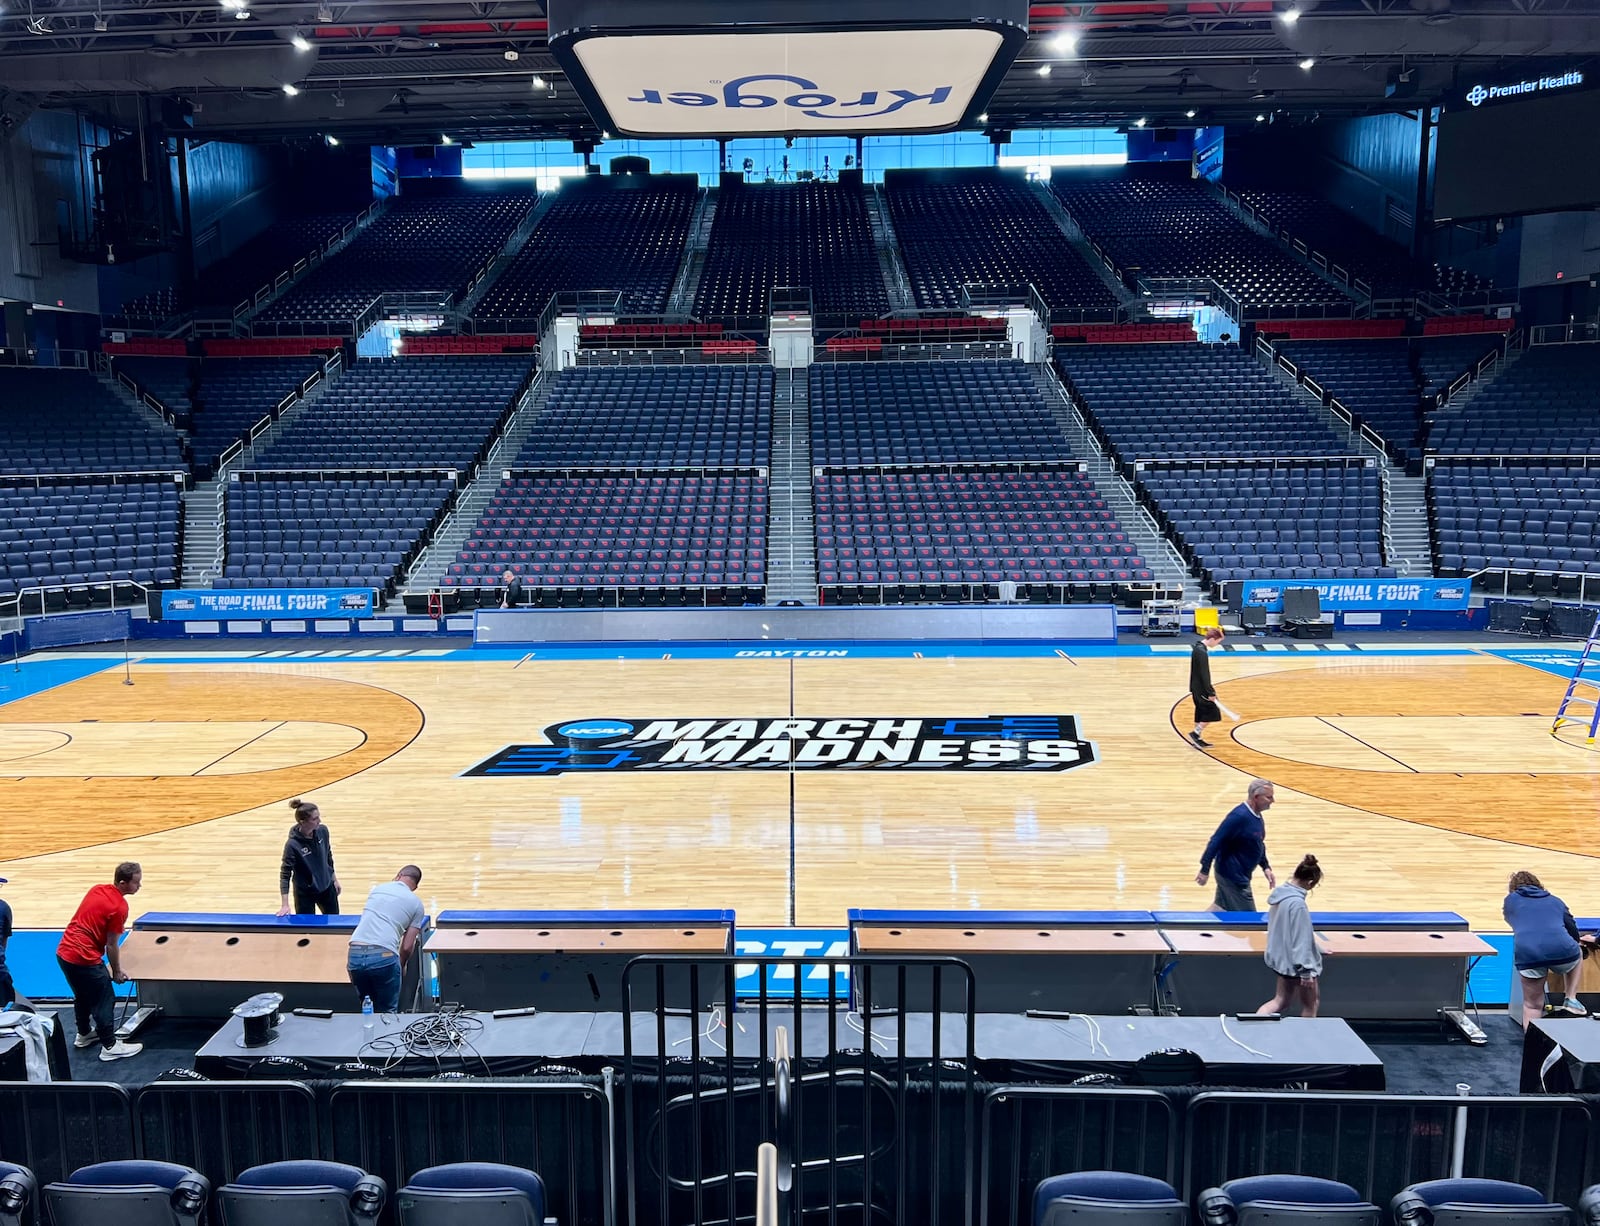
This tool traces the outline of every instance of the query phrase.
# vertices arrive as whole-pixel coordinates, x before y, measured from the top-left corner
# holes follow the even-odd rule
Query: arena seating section
[[[350,209],[287,217],[278,221],[228,255],[200,270],[192,287],[160,290],[125,303],[121,312],[129,318],[163,320],[181,312],[195,310],[208,317],[232,317],[233,309],[313,252],[319,250],[357,218],[360,210]]]
[[[763,471],[770,458],[773,373],[771,367],[739,365],[645,369],[610,366],[573,368],[559,375],[529,439],[444,578],[444,585],[494,594],[506,569],[516,572],[537,603],[580,602],[615,587],[629,603],[737,602],[758,599],[765,582],[767,479]]]
[[[146,585],[175,583],[179,533],[179,487],[172,479],[121,482],[94,480],[15,485],[0,479],[0,597],[12,596],[27,587],[64,586],[69,590],[47,595],[43,609],[52,610],[108,602],[111,593],[103,588],[115,580],[128,580]]]
[[[437,525],[456,486],[446,475],[434,475],[393,480],[371,477],[298,479],[247,479],[229,484],[226,502],[227,563],[218,587],[343,586],[390,590],[401,569],[415,557],[420,540]]]
[[[1059,348],[1056,361],[1102,440],[1122,465],[1200,575],[1208,582],[1293,574],[1347,577],[1388,575],[1380,544],[1381,488],[1377,470],[1344,463],[1352,448],[1333,432],[1330,419],[1238,346],[1168,345],[1089,345]]]
[[[536,201],[535,192],[476,184],[463,185],[444,180],[406,180],[402,194],[388,205],[385,211],[334,257],[315,268],[281,298],[267,306],[256,319],[263,322],[299,321],[337,323],[351,320],[380,295],[391,292],[439,292],[460,296],[472,278],[499,253]]]
[[[814,466],[830,470],[814,477],[818,580],[827,601],[840,603],[960,598],[963,587],[988,587],[1007,580],[1039,587],[1041,598],[1051,585],[1104,585],[1153,581],[1151,573],[1093,485],[1070,461],[1070,448],[1026,366],[1017,362],[943,360],[812,366],[809,377]]]
[[[1509,573],[1513,588],[1543,595],[1577,595],[1577,574],[1600,576],[1596,508],[1600,506],[1600,465],[1583,457],[1600,457],[1600,416],[1595,413],[1595,388],[1600,385],[1600,344],[1533,346],[1474,394],[1440,412],[1429,439],[1429,451],[1439,457],[1430,471],[1430,501],[1439,573],[1471,575],[1484,570]],[[1488,579],[1497,589],[1504,580],[1497,573]]]
[[[493,433],[510,413],[514,398],[529,378],[533,359],[528,355],[490,355],[482,356],[432,356],[358,361],[285,425],[281,434],[249,463],[248,468],[273,471],[296,470],[345,471],[465,470],[485,455]]]
[[[974,283],[1034,286],[1053,312],[1070,309],[1074,317],[1111,319],[1117,301],[1110,289],[1064,234],[1033,186],[1018,174],[992,170],[932,171],[888,171],[884,178],[886,198],[918,308],[947,309],[963,307],[963,285]]]
[[[770,291],[778,287],[802,287],[810,289],[813,311],[820,315],[877,316],[887,313],[888,303],[860,184],[811,182],[796,184],[739,184],[720,188],[706,258],[695,296],[695,314],[702,319],[752,319],[766,316]]]
[[[622,294],[622,313],[652,315],[665,311],[699,192],[693,176],[657,176],[649,177],[595,177],[563,187],[522,248],[472,312],[476,321],[536,321],[554,294],[563,291],[608,290]]]
[[[1211,189],[1190,179],[1187,166],[1161,164],[1109,173],[1056,174],[1052,186],[1070,214],[1127,277],[1135,270],[1140,278],[1206,278],[1216,283],[1244,308],[1249,317],[1269,316],[1313,303],[1346,314],[1352,302],[1350,296],[1240,219]]]
[[[1446,295],[1483,294],[1491,288],[1487,280],[1454,266],[1431,263],[1419,269],[1406,248],[1378,233],[1335,204],[1302,191],[1250,189],[1238,191],[1239,198],[1277,231],[1285,230],[1371,286],[1376,298],[1405,296],[1423,290]]]
[[[1391,455],[1410,464],[1419,463],[1422,455],[1423,411],[1436,395],[1500,343],[1499,335],[1482,334],[1475,336],[1374,340],[1291,341],[1279,344],[1278,351],[1317,382],[1387,442]]]
[[[88,371],[0,368],[0,598],[34,587],[61,588],[44,595],[41,608],[51,610],[109,603],[113,580],[170,584],[175,581],[179,538],[179,488],[172,478],[184,469],[176,434],[155,417],[126,403]],[[42,611],[31,602],[23,611]]]
[[[112,371],[126,375],[136,383],[142,392],[150,394],[172,413],[181,426],[188,426],[193,409],[194,373],[190,358],[141,355],[122,356],[113,356]]]
[[[182,472],[186,467],[179,450],[177,435],[155,416],[129,405],[88,371],[23,368],[0,369],[0,474],[25,474]]]

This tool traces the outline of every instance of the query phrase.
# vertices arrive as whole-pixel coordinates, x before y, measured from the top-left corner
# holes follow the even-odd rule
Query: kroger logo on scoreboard
[[[1075,715],[990,715],[986,716],[807,718],[585,718],[552,724],[543,731],[547,743],[511,744],[463,773],[467,776],[557,775],[580,772],[726,770],[1066,771],[1094,762],[1095,746],[1081,737]]]

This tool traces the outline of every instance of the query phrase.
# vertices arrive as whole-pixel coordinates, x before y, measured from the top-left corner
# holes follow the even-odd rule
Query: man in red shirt
[[[126,983],[128,978],[120,967],[119,942],[129,915],[127,898],[141,889],[141,865],[126,861],[116,867],[113,884],[96,885],[89,890],[67,926],[57,950],[57,961],[73,993],[77,1035],[74,1045],[80,1049],[101,1043],[100,1060],[109,1062],[139,1054],[143,1045],[117,1041],[114,1022],[115,995],[113,983]],[[109,973],[102,957],[109,961]]]

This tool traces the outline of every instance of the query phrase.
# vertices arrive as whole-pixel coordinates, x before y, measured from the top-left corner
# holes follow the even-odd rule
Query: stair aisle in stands
[[[866,194],[867,214],[891,309],[896,312],[914,310],[916,305],[887,206],[880,185],[874,185]]]
[[[776,371],[773,404],[773,424],[768,541],[767,601],[771,605],[783,600],[798,600],[809,605],[817,602],[817,587],[808,374],[803,370]]]
[[[422,593],[436,588],[501,485],[505,471],[522,449],[535,427],[549,396],[551,377],[541,370],[524,393],[501,435],[493,444],[488,455],[434,535],[396,587],[399,592]]]
[[[1124,309],[1131,309],[1139,303],[1139,297],[1110,270],[1088,241],[1083,231],[1066,211],[1059,199],[1050,189],[1047,183],[1037,183],[1033,186],[1045,208],[1065,236],[1084,261],[1100,278]]]
[[[557,193],[548,192],[541,195],[540,199],[509,237],[477,285],[472,287],[457,308],[460,317],[470,319],[483,298],[506,270],[529,239],[539,223],[550,210],[557,198]]]
[[[681,266],[675,278],[669,299],[668,314],[675,316],[687,314],[693,304],[704,267],[717,201],[716,189],[705,189],[701,193],[690,221],[689,231]]]

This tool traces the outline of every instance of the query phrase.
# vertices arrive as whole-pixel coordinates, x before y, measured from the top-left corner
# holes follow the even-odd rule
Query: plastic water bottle
[[[363,996],[361,1010],[363,1017],[364,1042],[370,1043],[373,1039],[375,1023],[373,1002],[370,996]]]

